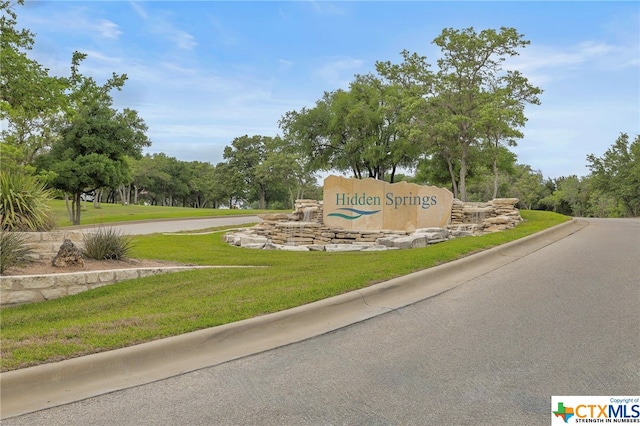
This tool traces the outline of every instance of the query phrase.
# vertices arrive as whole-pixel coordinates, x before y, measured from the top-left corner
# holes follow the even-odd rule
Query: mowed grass
[[[461,238],[419,249],[372,252],[350,252],[344,253],[265,251],[236,248],[222,242],[222,232],[199,235],[153,235],[136,237],[132,257],[169,260],[199,265],[231,265],[254,266],[249,268],[207,269],[161,275],[119,283],[56,300],[4,309],[0,311],[2,342],[1,370],[5,371],[123,347],[270,313],[301,305],[357,289],[446,262],[532,234],[571,219],[558,214],[546,212],[522,211],[525,222],[508,231],[479,237]]]
[[[81,202],[81,225],[98,225],[106,223],[147,220],[213,217],[237,215],[253,215],[270,211],[268,210],[210,209],[202,209],[158,206],[128,205],[101,203],[99,208],[95,209],[92,202]],[[51,200],[49,204],[52,210],[53,218],[58,227],[72,226],[64,200]]]

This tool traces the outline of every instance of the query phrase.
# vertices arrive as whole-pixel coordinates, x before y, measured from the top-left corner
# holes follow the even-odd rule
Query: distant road
[[[112,228],[124,234],[138,235],[147,234],[168,232],[191,231],[204,229],[214,227],[240,225],[250,223],[260,222],[262,220],[256,216],[221,216],[223,217],[184,219],[172,219],[125,223],[105,224],[101,226]],[[93,229],[98,226],[83,226],[76,229]]]

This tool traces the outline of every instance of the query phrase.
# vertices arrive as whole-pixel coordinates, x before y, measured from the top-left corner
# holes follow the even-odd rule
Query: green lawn
[[[1,370],[6,371],[122,347],[253,317],[297,306],[360,288],[442,263],[526,236],[571,219],[551,212],[521,211],[526,221],[510,231],[478,237],[461,238],[420,249],[345,253],[271,251],[244,249],[230,246],[221,240],[222,233],[199,235],[164,235],[136,236],[132,257],[169,260],[201,265],[234,265],[263,266],[258,268],[197,270],[156,276],[124,282],[56,300],[4,309],[0,311],[2,342]]]
[[[81,225],[96,225],[106,223],[124,222],[128,221],[143,220],[210,217],[236,215],[254,215],[260,213],[268,212],[269,210],[203,209],[155,206],[111,204],[102,203],[98,209],[94,208],[91,202],[82,202]],[[50,204],[55,222],[58,227],[72,226],[64,200],[52,200]]]

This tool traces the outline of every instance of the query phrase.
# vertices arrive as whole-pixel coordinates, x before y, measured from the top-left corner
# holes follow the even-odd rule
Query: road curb
[[[449,263],[377,284],[369,287],[288,310],[125,348],[4,373],[0,374],[0,396],[1,418],[8,418],[175,376],[308,339],[420,301],[455,287],[503,266],[570,235],[585,227],[589,222],[574,219],[544,231]]]

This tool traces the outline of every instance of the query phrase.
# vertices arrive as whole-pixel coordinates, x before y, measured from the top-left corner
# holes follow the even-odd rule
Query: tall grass
[[[0,275],[12,267],[28,263],[32,261],[33,249],[25,243],[25,237],[18,233],[6,231],[0,231]]]
[[[85,234],[83,239],[84,247],[84,255],[89,258],[99,260],[119,260],[127,258],[131,250],[133,244],[133,240],[131,236],[122,234],[113,228],[99,228],[98,231]]]

